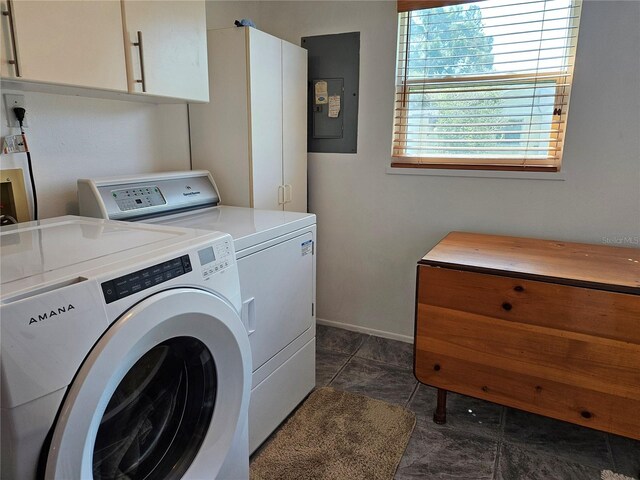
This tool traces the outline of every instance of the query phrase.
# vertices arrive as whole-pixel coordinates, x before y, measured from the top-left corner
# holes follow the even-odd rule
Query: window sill
[[[439,168],[405,168],[388,166],[386,169],[386,174],[399,175],[430,176],[445,177],[493,178],[504,179],[538,180],[557,181],[566,181],[566,171],[553,172],[515,171],[481,170],[470,170]]]

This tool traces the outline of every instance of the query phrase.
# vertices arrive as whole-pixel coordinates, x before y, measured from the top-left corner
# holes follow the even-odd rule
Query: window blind
[[[580,0],[484,0],[480,1],[399,13],[399,34],[392,166],[443,166],[453,168],[475,168],[560,170],[575,58],[581,4]]]

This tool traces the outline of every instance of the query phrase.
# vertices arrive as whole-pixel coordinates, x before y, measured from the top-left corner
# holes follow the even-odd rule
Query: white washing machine
[[[240,318],[241,301],[237,268],[231,236],[222,233],[67,216],[0,229],[2,290],[0,295],[1,335],[1,474],[6,479],[205,479],[249,479],[248,410],[251,380],[251,354],[247,334]]]
[[[242,318],[249,335],[253,361],[252,391],[249,412],[249,444],[251,453],[264,441],[315,386],[315,258],[316,219],[314,214],[279,211],[271,211],[219,205],[220,197],[210,172],[202,170],[84,180],[78,180],[79,207],[82,215],[105,218],[223,231],[231,234],[234,240],[239,272],[242,298]]]

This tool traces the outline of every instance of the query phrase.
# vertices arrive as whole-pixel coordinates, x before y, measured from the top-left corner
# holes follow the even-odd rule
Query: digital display
[[[214,252],[213,247],[209,247],[204,249],[198,251],[198,252],[200,263],[203,266],[214,261],[215,261],[215,256]]]

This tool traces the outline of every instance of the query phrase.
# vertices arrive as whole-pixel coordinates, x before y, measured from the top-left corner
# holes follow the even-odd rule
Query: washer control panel
[[[203,276],[205,279],[214,274],[228,267],[233,263],[235,253],[229,240],[225,239],[224,241],[217,242],[214,244],[198,251],[198,255],[202,271]]]
[[[167,203],[159,188],[155,185],[150,185],[142,187],[112,190],[111,193],[118,207],[122,211],[126,211],[149,207],[163,205]]]
[[[184,255],[173,259],[102,283],[101,286],[107,304],[149,288],[185,274],[192,271],[192,267],[189,255]]]

